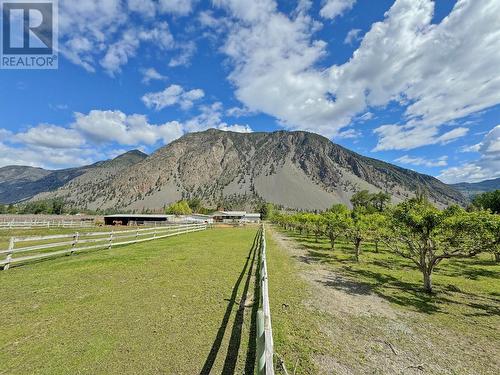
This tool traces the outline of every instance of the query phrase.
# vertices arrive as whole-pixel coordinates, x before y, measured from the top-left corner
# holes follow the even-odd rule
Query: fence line
[[[41,221],[35,220],[27,221],[17,221],[14,220],[10,221],[0,221],[0,229],[16,229],[39,228],[49,228],[53,227],[60,228],[78,228],[93,227],[95,223],[88,221]]]
[[[260,375],[274,375],[273,355],[274,355],[272,330],[270,306],[269,300],[268,279],[266,252],[266,247],[265,228],[263,223],[261,229],[261,244],[260,248],[261,254],[260,272],[261,292],[261,300],[260,302],[262,307],[257,314],[257,373]]]
[[[7,271],[12,264],[23,263],[30,261],[63,255],[69,255],[86,250],[105,248],[111,249],[114,246],[124,245],[149,241],[207,229],[207,224],[182,224],[165,227],[105,232],[81,233],[77,232],[72,234],[24,237],[11,237],[8,249],[0,251],[0,255],[6,254],[6,258],[0,262],[0,267]],[[13,256],[30,252],[38,252],[37,254],[18,257]],[[15,248],[16,243],[26,243],[29,245],[19,248]],[[87,246],[78,247],[83,244],[92,244]],[[49,249],[53,249],[55,251],[44,252]],[[53,240],[61,240],[58,242],[50,242]],[[32,244],[38,242],[45,242],[40,244]]]

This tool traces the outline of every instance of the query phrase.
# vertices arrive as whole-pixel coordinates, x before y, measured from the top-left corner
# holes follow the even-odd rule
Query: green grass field
[[[252,302],[260,291],[255,276],[258,258],[254,244],[257,228],[213,229],[167,239],[53,259],[0,272],[0,309],[2,333],[0,337],[0,374],[188,374],[253,373],[255,358],[255,317],[258,306]],[[294,274],[292,261],[269,240],[269,271],[271,275],[270,290],[277,352],[288,358],[301,358],[302,373],[311,373],[308,339],[316,336],[313,318],[305,315],[300,301],[305,297],[305,287]],[[283,309],[282,304],[290,305],[290,309]]]

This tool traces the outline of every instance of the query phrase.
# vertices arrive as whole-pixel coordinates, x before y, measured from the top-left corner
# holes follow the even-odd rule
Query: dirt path
[[[293,257],[298,260],[301,275],[313,289],[312,298],[306,302],[309,308],[322,313],[325,317],[320,328],[331,341],[334,349],[331,355],[316,356],[315,360],[322,374],[475,374],[494,374],[495,363],[479,369],[470,364],[467,357],[471,355],[484,355],[484,349],[468,342],[466,338],[458,338],[454,333],[429,324],[426,320],[426,315],[393,307],[389,302],[371,292],[370,287],[353,281],[335,273],[330,266],[316,262],[308,255],[308,251],[293,240],[271,228],[272,238]],[[490,348],[493,353],[498,349]]]

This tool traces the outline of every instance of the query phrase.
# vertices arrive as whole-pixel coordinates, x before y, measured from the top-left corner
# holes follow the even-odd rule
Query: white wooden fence
[[[42,228],[85,228],[94,226],[94,222],[90,221],[72,221],[56,220],[52,221],[42,220],[33,220],[17,221],[13,220],[11,221],[0,221],[0,229],[19,229]]]
[[[203,224],[186,224],[182,225],[173,225],[166,227],[140,229],[105,232],[81,233],[42,236],[20,237],[14,237],[10,238],[9,249],[0,251],[0,259],[3,255],[7,256],[4,260],[0,260],[0,266],[5,270],[9,269],[11,265],[25,263],[32,261],[64,255],[68,255],[87,250],[105,248],[109,249],[113,246],[125,245],[130,244],[144,242],[207,229],[207,225]],[[16,248],[16,244],[24,243],[24,247]],[[22,256],[17,257],[20,253]]]
[[[265,228],[263,223],[261,230],[261,244],[260,248],[261,254],[260,275],[261,289],[261,307],[257,314],[257,373],[260,375],[274,375],[274,370],[273,357],[274,355],[272,329],[270,306],[269,300],[268,277],[266,253],[266,247]]]

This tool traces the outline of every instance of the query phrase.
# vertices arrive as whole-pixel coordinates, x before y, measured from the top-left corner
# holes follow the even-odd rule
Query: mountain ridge
[[[77,177],[55,191],[37,195],[35,199],[58,197],[64,198],[73,206],[86,209],[115,208],[134,210],[149,208],[160,208],[174,201],[185,198],[200,198],[206,205],[230,208],[248,208],[266,200],[293,209],[325,209],[336,203],[350,204],[350,197],[357,191],[365,189],[373,192],[388,191],[396,203],[414,195],[418,191],[425,191],[437,205],[466,204],[465,198],[459,193],[435,178],[358,154],[334,143],[322,136],[312,133],[279,131],[271,133],[260,132],[245,134],[211,129],[203,132],[190,133],[159,149],[149,156],[115,173],[97,178]]]
[[[0,203],[6,204],[15,203],[31,199],[40,194],[51,192],[60,188],[74,179],[92,171],[107,169],[121,169],[147,157],[147,155],[138,150],[131,150],[112,159],[98,162],[90,165],[79,167],[56,170],[49,170],[37,167],[25,166],[8,166],[0,168]]]

